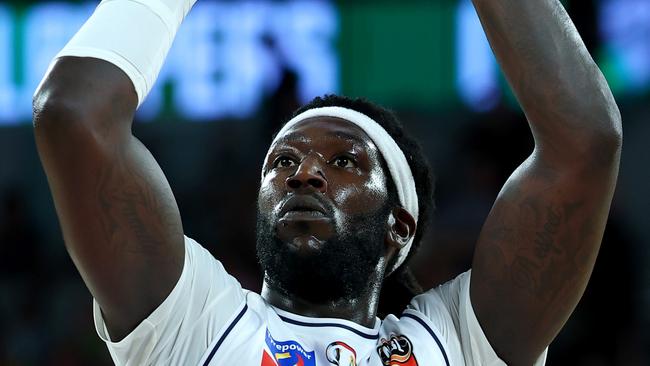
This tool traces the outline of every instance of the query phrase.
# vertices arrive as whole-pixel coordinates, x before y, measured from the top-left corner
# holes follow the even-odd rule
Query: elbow
[[[622,149],[623,142],[623,138],[622,129],[618,128],[602,137],[598,143],[601,149],[609,153],[613,157],[619,157]]]
[[[41,149],[47,148],[49,150],[58,146],[65,147],[70,141],[72,137],[88,139],[94,138],[93,128],[90,122],[92,119],[92,112],[84,105],[82,101],[65,94],[53,92],[45,88],[41,88],[34,96],[32,105],[33,107],[33,119],[34,137],[38,148]]]
[[[589,146],[593,149],[607,153],[614,157],[618,157],[622,148],[623,141],[622,120],[620,112],[614,101],[608,105],[608,106],[605,112],[601,114],[601,121],[598,125],[603,127],[600,128],[591,136]]]
[[[573,125],[566,141],[565,149],[569,152],[573,151],[577,153],[577,157],[587,163],[593,160],[588,157],[598,156],[602,159],[596,160],[602,163],[609,157],[611,161],[617,161],[621,151],[623,141],[622,120],[620,111],[609,89],[602,88],[597,94],[584,98],[575,107],[575,113],[571,121],[566,121],[567,125]]]
[[[618,108],[615,107],[603,113],[603,107],[596,113],[593,109],[573,118],[582,122],[553,136],[547,136],[536,140],[536,151],[542,159],[555,166],[566,166],[570,171],[608,172],[619,165],[623,141],[621,118]]]
[[[601,72],[599,80],[601,84],[600,92],[595,97],[591,99],[590,118],[593,122],[590,125],[594,127],[593,132],[588,140],[591,148],[607,152],[614,156],[620,155],[623,140],[622,123],[621,113],[611,92]]]
[[[588,84],[591,88],[583,89],[574,89],[571,98],[566,98],[571,103],[565,106],[571,111],[566,124],[572,127],[568,136],[574,143],[567,144],[572,146],[565,146],[569,149],[577,149],[579,155],[587,154],[593,156],[595,151],[602,156],[619,157],[622,146],[623,138],[621,113],[603,75],[594,65],[597,75],[594,77],[597,85]]]
[[[84,109],[83,104],[68,96],[53,92],[45,88],[37,91],[34,96],[32,101],[33,115],[33,126],[36,133],[49,131],[56,128],[60,128],[66,125],[75,124],[84,119],[87,113]]]
[[[599,170],[604,169],[609,170],[614,167],[619,165],[621,152],[623,143],[623,137],[620,113],[615,108],[615,113],[612,113],[608,116],[601,119],[600,127],[583,135],[582,143],[576,144],[582,147],[579,161],[581,161],[586,168]]]
[[[116,98],[111,99],[110,96],[100,95],[86,89],[79,85],[61,82],[61,78],[57,76],[52,76],[36,90],[32,100],[34,137],[39,150],[44,145],[50,147],[68,149],[71,140],[84,143],[88,142],[106,144],[111,144],[131,136],[131,128],[132,114],[125,117],[126,113],[123,109],[117,107]]]
[[[33,126],[37,141],[43,138],[54,139],[73,131],[76,135],[104,139],[113,136],[120,138],[130,136],[130,129],[137,99],[127,78],[117,78],[113,67],[104,62],[98,62],[98,60],[69,58],[64,57],[57,62],[36,91],[32,99],[33,113]]]

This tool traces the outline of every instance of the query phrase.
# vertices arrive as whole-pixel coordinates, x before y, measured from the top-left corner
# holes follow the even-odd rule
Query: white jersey
[[[172,292],[156,310],[120,342],[111,342],[98,305],[94,301],[94,318],[98,334],[107,343],[109,351],[116,365],[190,365],[213,366],[218,365],[259,366],[361,366],[488,365],[505,365],[494,352],[480,327],[472,308],[469,297],[470,272],[463,273],[455,279],[414,298],[406,310],[399,316],[390,315],[382,320],[377,318],[373,328],[365,327],[347,320],[332,318],[312,318],[290,313],[271,306],[258,294],[242,289],[240,285],[210,253],[190,238],[185,237],[185,258],[183,271]],[[546,356],[545,351],[534,365],[544,365]]]

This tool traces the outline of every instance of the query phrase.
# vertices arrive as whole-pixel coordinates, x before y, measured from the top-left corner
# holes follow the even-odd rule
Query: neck
[[[374,328],[381,286],[381,279],[373,279],[368,282],[376,284],[366,289],[361,296],[353,299],[341,299],[323,303],[315,303],[290,294],[286,294],[268,285],[265,280],[261,295],[269,304],[286,311],[308,317],[323,318],[338,318],[348,320],[369,328]]]

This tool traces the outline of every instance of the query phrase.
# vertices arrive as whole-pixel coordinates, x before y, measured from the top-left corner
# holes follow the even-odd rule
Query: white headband
[[[417,223],[419,211],[418,202],[414,179],[407,160],[403,152],[391,136],[387,133],[385,129],[372,119],[364,114],[353,110],[341,107],[322,107],[307,110],[287,122],[276,136],[271,146],[292,127],[303,120],[315,117],[333,117],[346,120],[360,127],[371,139],[377,147],[385,160],[396,188],[401,205],[412,215]],[[400,266],[406,258],[411,248],[414,236],[400,251],[394,266],[390,269],[389,273]]]

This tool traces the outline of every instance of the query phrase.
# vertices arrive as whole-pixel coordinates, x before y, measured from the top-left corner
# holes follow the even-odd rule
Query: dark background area
[[[91,297],[66,252],[46,180],[37,155],[30,123],[0,128],[0,365],[111,365],[109,354],[93,329]],[[259,291],[262,279],[254,252],[255,202],[259,181],[259,169],[273,132],[299,104],[295,74],[287,67],[277,89],[267,94],[264,102],[252,118],[180,123],[167,115],[152,123],[135,123],[134,132],[157,158],[172,186],[181,211],[185,233],[209,249],[246,288]],[[582,300],[564,328],[550,347],[547,365],[650,365],[650,180],[650,94],[647,90],[634,93],[622,91],[616,95],[624,121],[624,146],[618,185],[600,254],[591,280]],[[513,170],[532,150],[532,141],[524,115],[505,98],[494,108],[481,114],[461,106],[415,106],[389,100],[385,103],[395,110],[411,132],[419,137],[434,168],[437,179],[435,216],[413,265],[418,278],[426,288],[442,283],[470,267],[474,245],[482,224],[501,186]],[[568,3],[568,9],[590,50],[597,54],[600,48],[595,1]]]

